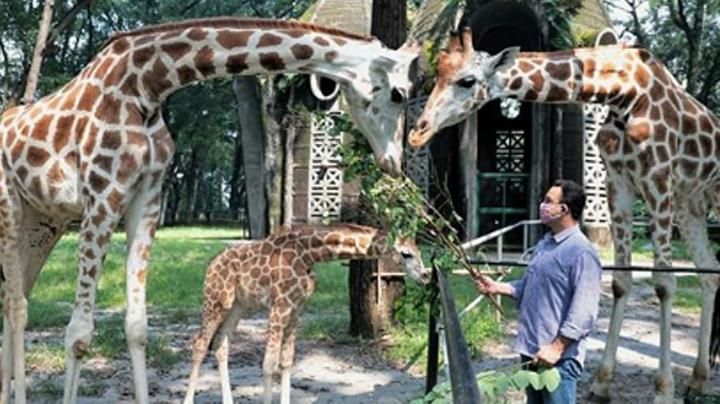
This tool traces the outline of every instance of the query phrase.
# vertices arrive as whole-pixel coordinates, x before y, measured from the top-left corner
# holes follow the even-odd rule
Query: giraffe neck
[[[118,35],[112,38],[91,65],[87,67],[81,78],[102,78],[106,88],[117,86],[123,95],[140,97],[143,108],[150,110],[156,108],[173,92],[192,83],[225,76],[291,72],[321,74],[344,84],[356,78],[358,69],[368,68],[369,61],[387,51],[379,42],[339,31],[303,24],[279,21],[232,19],[207,19],[189,23],[152,27]]]
[[[601,47],[599,48],[582,48],[569,51],[530,53],[520,53],[513,66],[497,74],[497,79],[490,90],[493,97],[509,97],[524,101],[555,103],[581,103],[590,102],[601,103],[624,110],[633,106],[641,92],[663,91],[658,87],[677,84],[663,65],[645,50],[619,47]]]
[[[315,241],[311,243],[311,255],[313,262],[320,262],[339,259],[373,259],[378,258],[389,251],[387,236],[383,231],[370,227],[355,225],[343,225],[336,227],[332,227],[325,229],[316,230],[312,237]]]

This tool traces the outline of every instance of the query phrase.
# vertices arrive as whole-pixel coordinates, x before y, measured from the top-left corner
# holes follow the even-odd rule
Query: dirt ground
[[[421,396],[424,386],[424,376],[419,372],[404,372],[384,361],[373,347],[323,342],[310,342],[299,340],[296,352],[296,364],[292,379],[292,403],[404,403]],[[659,344],[657,299],[651,286],[641,286],[633,289],[626,313],[618,356],[617,372],[611,389],[614,402],[629,402],[652,399]],[[231,381],[236,403],[260,402],[262,392],[261,365],[264,346],[264,319],[242,321],[234,337],[230,361]],[[129,357],[123,355],[112,362],[95,360],[86,363],[81,374],[81,403],[113,403],[132,402],[132,375]],[[148,370],[152,403],[176,403],[182,401],[189,372],[189,342],[198,325],[179,324],[150,330],[155,334],[172,335],[171,345],[174,350],[183,351],[186,358],[169,371]],[[676,397],[681,397],[693,366],[696,353],[699,316],[676,311],[673,316],[672,357],[676,386]],[[608,327],[611,302],[610,282],[605,280],[598,330],[591,336],[585,374],[580,384],[580,402],[585,402],[594,372],[600,361]],[[29,371],[30,401],[34,403],[54,403],[62,398],[63,373],[34,369]],[[517,358],[509,349],[516,325],[511,321],[507,326],[507,337],[505,341],[488,346],[482,358],[475,363],[477,371],[510,365]],[[199,404],[221,402],[219,379],[213,356],[209,356],[202,368],[199,389],[196,400]],[[62,342],[62,329],[29,335],[29,344]],[[715,370],[707,386],[709,394],[720,394],[720,377]],[[523,402],[523,393],[514,393],[509,397],[511,402]]]

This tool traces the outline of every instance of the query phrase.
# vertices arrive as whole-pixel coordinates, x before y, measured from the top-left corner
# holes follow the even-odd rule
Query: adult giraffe
[[[93,315],[97,283],[114,228],[124,214],[127,234],[127,310],[125,326],[133,366],[136,401],[148,402],[145,358],[146,330],[145,286],[150,251],[159,217],[162,178],[174,152],[174,143],[162,119],[160,106],[172,92],[192,83],[223,76],[287,72],[314,73],[338,81],[344,91],[353,120],[368,139],[379,164],[387,171],[399,173],[402,150],[403,109],[411,84],[410,71],[419,53],[409,48],[397,51],[386,49],[379,41],[329,28],[295,22],[234,18],[211,18],[153,26],[114,35],[82,72],[65,86],[31,105],[10,109],[1,117],[2,161],[0,168],[0,249],[6,282],[5,316],[3,362],[3,400],[9,401],[11,374],[15,376],[15,397],[17,403],[25,403],[24,352],[23,336],[27,318],[25,298],[48,255],[70,220],[81,219],[78,276],[75,307],[66,332],[66,375],[64,403],[76,401],[81,357],[87,352],[94,326]]]
[[[685,91],[661,62],[647,50],[615,46],[543,53],[520,53],[517,48],[509,48],[494,56],[474,51],[469,30],[465,30],[461,38],[457,35],[452,36],[449,52],[441,53],[438,60],[438,79],[425,108],[408,141],[415,148],[427,142],[438,129],[459,122],[491,100],[501,97],[508,97],[526,101],[554,103],[601,103],[609,106],[610,113],[596,139],[608,172],[607,187],[615,251],[615,265],[628,267],[631,263],[632,209],[635,197],[640,195],[650,213],[655,268],[671,268],[671,237],[673,218],[678,227],[696,266],[703,268],[720,268],[711,248],[707,234],[706,215],[709,204],[718,211],[720,203],[720,119]],[[671,309],[677,281],[672,273],[655,272],[652,279],[660,302],[660,365],[656,381],[655,402],[672,402],[674,391],[670,354]],[[613,276],[614,303],[606,348],[593,385],[593,394],[602,399],[608,398],[624,310],[632,283],[631,272],[615,272]],[[709,372],[709,351],[714,298],[720,276],[701,273],[702,308],[698,358],[688,388],[690,392],[701,392]]]

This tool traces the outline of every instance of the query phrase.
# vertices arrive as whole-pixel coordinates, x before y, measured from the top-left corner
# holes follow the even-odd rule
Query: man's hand
[[[535,355],[533,359],[533,363],[546,366],[554,366],[560,359],[565,349],[570,342],[571,341],[563,337],[558,337],[550,344],[540,347],[540,350]]]
[[[483,275],[479,275],[479,277],[474,280],[477,289],[480,293],[488,295],[492,295],[496,294],[500,292],[498,282],[493,281],[492,279]]]

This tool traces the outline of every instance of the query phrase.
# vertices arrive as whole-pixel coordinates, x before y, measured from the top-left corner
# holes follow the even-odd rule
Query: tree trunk
[[[266,137],[266,165],[269,177],[267,183],[269,198],[269,215],[271,231],[282,223],[283,185],[282,181],[283,177],[284,158],[283,147],[285,143],[285,138],[286,132],[283,126],[283,120],[288,112],[288,103],[287,94],[282,93],[277,86],[279,75],[268,80],[266,88],[267,101],[265,111],[268,117],[267,121],[265,137]]]
[[[293,222],[294,179],[294,150],[295,142],[297,138],[299,122],[301,118],[297,114],[289,113],[285,119],[287,131],[285,145],[284,171],[283,182],[284,192],[283,208],[284,206],[283,221],[283,225],[290,226]]]
[[[240,180],[244,180],[242,173],[243,173],[243,160],[242,156],[243,152],[242,141],[242,137],[239,132],[235,140],[235,147],[232,170],[230,189],[229,207],[235,219],[239,218],[240,213],[240,209],[242,205],[241,197],[243,185]]]
[[[404,278],[382,278],[382,293],[378,302],[376,273],[391,272],[391,266],[380,263],[376,260],[368,261],[350,260],[349,283],[350,307],[350,335],[371,338],[377,338],[386,330],[392,318],[392,312],[395,301],[404,291]],[[397,48],[404,42],[406,33],[406,0],[375,0],[373,3],[371,33],[391,48]]]
[[[186,195],[186,201],[184,215],[184,221],[188,224],[192,223],[195,218],[195,214],[199,182],[198,175],[199,177],[197,158],[196,152],[194,150],[191,154],[191,161],[185,177]]]
[[[45,49],[53,12],[54,0],[46,0],[44,6],[43,13],[37,36],[30,69],[27,78],[23,99],[23,104],[29,104],[33,102],[43,59],[43,53]]]
[[[268,235],[268,203],[265,184],[265,148],[264,139],[265,133],[262,120],[262,97],[258,80],[255,76],[239,76],[234,79],[233,88],[237,102],[238,124],[242,145],[242,158],[245,172],[248,216],[249,220],[249,235],[251,239],[262,239]]]

